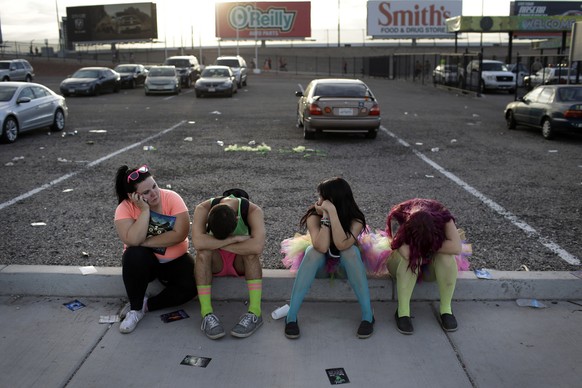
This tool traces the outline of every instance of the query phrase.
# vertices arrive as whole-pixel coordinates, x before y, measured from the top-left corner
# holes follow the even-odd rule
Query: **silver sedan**
[[[65,122],[68,115],[68,108],[64,97],[55,93],[51,90],[44,86],[36,83],[18,82],[4,82],[0,84],[0,117],[1,131],[0,140],[5,143],[13,143],[18,137],[21,132],[39,128],[49,127],[53,131],[62,131],[65,126]]]
[[[380,108],[376,99],[369,88],[363,81],[354,79],[317,79],[311,81],[305,90],[296,92],[296,96],[299,97],[297,108],[297,127],[304,127],[304,139],[313,139],[317,133],[324,132],[364,133],[367,138],[376,138],[378,130],[381,124]]]

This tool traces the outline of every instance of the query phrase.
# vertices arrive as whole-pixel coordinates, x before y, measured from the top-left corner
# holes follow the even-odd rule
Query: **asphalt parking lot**
[[[371,228],[383,228],[389,206],[412,197],[434,197],[449,206],[473,246],[472,268],[488,268],[507,271],[526,269],[534,271],[579,269],[582,250],[579,240],[582,179],[581,135],[565,134],[552,141],[544,140],[538,131],[524,128],[506,130],[502,109],[514,97],[503,93],[477,97],[408,82],[364,78],[379,100],[384,124],[375,141],[355,136],[331,135],[307,142],[295,124],[295,90],[315,77],[289,74],[250,75],[248,85],[232,98],[195,98],[194,89],[185,89],[178,96],[145,96],[141,88],[93,97],[68,97],[69,117],[65,132],[48,134],[48,129],[23,133],[15,144],[0,146],[0,212],[3,222],[0,249],[0,264],[41,264],[119,266],[121,246],[113,228],[113,213],[116,203],[113,188],[114,171],[121,165],[150,165],[161,187],[170,187],[180,193],[192,210],[197,203],[232,187],[243,187],[265,211],[268,239],[263,260],[265,268],[280,268],[279,242],[298,231],[298,222],[306,207],[314,201],[317,182],[339,174],[348,180]],[[56,91],[63,76],[36,79]]]

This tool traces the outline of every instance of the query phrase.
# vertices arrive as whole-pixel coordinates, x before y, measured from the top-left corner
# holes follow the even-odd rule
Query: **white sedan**
[[[62,131],[65,126],[65,122],[68,115],[68,108],[64,97],[55,93],[51,90],[44,86],[36,83],[18,82],[4,82],[0,84],[0,117],[1,131],[0,140],[5,143],[13,143],[18,137],[21,132],[39,128],[49,127],[53,131]]]

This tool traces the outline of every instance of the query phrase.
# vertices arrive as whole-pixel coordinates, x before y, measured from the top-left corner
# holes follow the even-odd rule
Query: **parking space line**
[[[413,148],[404,140],[400,138],[381,125],[380,129],[396,140],[400,144],[405,147],[410,148],[415,155],[452,181],[486,205],[495,212],[508,220],[515,226],[524,231],[528,237],[535,238],[540,243],[568,263],[574,265],[580,265],[580,260],[552,241],[542,236],[534,228],[494,201],[490,199],[473,187],[468,184],[458,177],[445,169],[419,151]]]
[[[182,120],[177,124],[140,141],[118,150],[94,161],[89,163],[82,169],[62,176],[48,183],[47,183],[19,196],[0,204],[0,210],[1,210],[16,203],[21,200],[28,198],[44,190],[70,178],[80,173],[84,170],[95,166],[117,155],[139,146],[143,144],[159,137],[177,128],[186,122],[186,120]]]

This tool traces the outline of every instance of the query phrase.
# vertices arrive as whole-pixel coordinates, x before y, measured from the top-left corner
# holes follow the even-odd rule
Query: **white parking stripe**
[[[44,190],[70,178],[80,173],[85,169],[96,166],[106,160],[143,144],[161,136],[177,128],[186,122],[186,119],[177,124],[145,139],[139,142],[130,145],[89,163],[81,170],[67,174],[41,186],[8,201],[0,204],[0,210],[1,210],[16,203],[21,200],[28,198]]]
[[[510,212],[494,201],[490,199],[476,189],[465,182],[455,175],[449,172],[439,165],[427,157],[422,153],[411,147],[411,151],[422,160],[431,166],[446,177],[477,198],[483,203],[500,215],[507,219],[514,225],[524,231],[530,237],[537,239],[540,243],[569,264],[576,265],[580,265],[580,260],[562,248],[557,244],[542,236],[531,226]],[[381,125],[380,129],[396,140],[397,142],[405,147],[410,147],[408,143]]]

